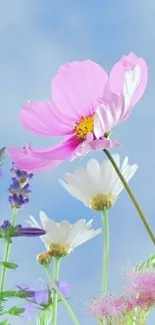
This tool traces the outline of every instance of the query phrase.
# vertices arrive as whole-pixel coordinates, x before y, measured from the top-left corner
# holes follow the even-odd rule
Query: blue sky
[[[120,153],[122,160],[126,154],[130,157],[130,163],[139,163],[139,169],[131,183],[132,187],[149,219],[151,225],[155,229],[154,205],[155,157],[155,148],[153,140],[155,136],[154,86],[155,82],[155,29],[154,15],[155,5],[152,0],[123,1],[105,0],[90,1],[86,0],[65,1],[17,0],[11,1],[6,0],[0,3],[1,20],[0,27],[1,49],[0,54],[0,105],[1,109],[0,132],[1,146],[21,146],[28,141],[37,148],[57,143],[59,139],[42,138],[32,134],[23,129],[19,122],[19,114],[22,104],[30,100],[42,100],[50,98],[50,82],[60,65],[68,61],[91,59],[101,64],[107,72],[122,54],[127,54],[132,51],[146,59],[149,67],[149,81],[147,89],[143,98],[134,109],[129,119],[117,128],[114,135],[121,143]],[[134,265],[140,260],[145,259],[152,253],[154,249],[138,216],[125,192],[123,192],[110,215],[110,234],[111,238],[110,251],[110,268],[109,289],[118,292],[124,288],[124,273],[129,264]],[[55,170],[36,175],[32,182],[32,197],[30,203],[20,213],[17,220],[21,223],[31,214],[38,218],[39,210],[44,210],[49,216],[57,221],[65,219],[74,222],[81,218],[94,218],[94,227],[101,227],[100,215],[92,212],[71,196],[59,185],[58,179],[62,177],[66,171],[71,171],[79,164],[85,165],[90,155],[82,160],[71,163],[65,162]],[[71,283],[73,297],[72,306],[77,313],[81,325],[86,323],[88,316],[86,308],[88,302],[93,295],[100,291],[101,271],[102,235],[80,247],[69,257],[63,261],[61,271],[61,279]],[[42,269],[35,260],[37,254],[45,248],[39,239],[24,240],[16,240],[12,250],[11,259],[20,265],[16,272],[8,272],[7,286],[12,288],[14,284],[21,283],[37,286],[37,279],[41,277],[46,280]],[[1,183],[1,219],[10,217],[10,211],[7,199],[7,190],[11,177],[9,170],[11,163],[7,157],[4,167],[4,177]],[[72,324],[65,310],[61,308],[59,325]],[[12,325],[24,324],[22,319],[10,319]],[[103,153],[93,154],[101,161],[104,157]],[[89,318],[89,325],[95,324],[95,319]],[[1,243],[0,253],[2,257],[2,245]]]

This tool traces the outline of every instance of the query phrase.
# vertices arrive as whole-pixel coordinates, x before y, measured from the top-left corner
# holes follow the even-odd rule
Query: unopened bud
[[[46,265],[50,264],[52,258],[49,252],[41,252],[43,253],[39,253],[37,256],[37,261],[42,265]]]

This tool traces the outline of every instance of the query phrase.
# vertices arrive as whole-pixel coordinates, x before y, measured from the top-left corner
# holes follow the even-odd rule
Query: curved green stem
[[[134,195],[127,183],[116,164],[114,160],[109,151],[105,149],[104,151],[106,155],[111,162],[115,170],[123,184],[129,196],[138,212],[141,219],[152,241],[155,246],[155,237],[153,232],[152,231],[151,227],[150,227],[148,222],[143,212]]]
[[[57,313],[58,297],[57,292],[54,293],[53,301],[52,316],[52,325],[56,325],[57,323]],[[59,277],[60,259],[62,258],[56,257],[55,256],[54,263],[54,267],[53,282],[56,283],[54,282],[58,281]]]
[[[6,276],[7,268],[4,266],[3,266],[1,275],[0,288],[0,294],[3,290]],[[7,262],[9,258],[11,246],[12,245],[8,242],[6,242],[5,245],[4,257],[4,261]],[[16,208],[14,208],[13,211],[11,220],[11,224],[14,225],[17,213],[18,213],[18,209]]]
[[[103,248],[104,252],[103,257],[103,266],[102,283],[102,294],[106,294],[107,290],[108,275],[109,259],[109,225],[108,214],[108,210],[106,209],[101,212],[103,225],[104,233]]]
[[[77,319],[76,316],[72,310],[72,309],[67,301],[63,296],[56,285],[53,281],[51,277],[49,266],[44,266],[46,273],[50,283],[51,283],[52,288],[54,288],[58,296],[61,300],[66,308],[70,317],[75,325],[80,325],[80,324]]]

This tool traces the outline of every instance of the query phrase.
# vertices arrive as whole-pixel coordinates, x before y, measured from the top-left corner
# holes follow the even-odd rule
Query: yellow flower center
[[[108,193],[110,194],[98,194],[93,197],[89,202],[89,204],[88,204],[90,208],[96,211],[100,211],[106,208],[107,209],[111,208],[112,207],[114,203],[116,198],[114,197],[112,193]]]
[[[86,138],[88,133],[90,132],[92,133],[94,129],[94,116],[89,116],[91,117],[81,117],[81,121],[80,122],[76,122],[76,125],[73,130],[74,130],[75,133],[79,138],[84,139]]]
[[[50,243],[50,245],[48,247],[48,252],[49,252],[51,256],[57,256],[62,257],[67,255],[73,251],[73,249],[71,245],[65,243],[63,244],[59,243],[59,244],[54,243]]]

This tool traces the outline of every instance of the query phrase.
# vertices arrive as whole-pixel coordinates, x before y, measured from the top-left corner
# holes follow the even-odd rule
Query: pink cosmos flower
[[[118,142],[106,137],[113,129],[118,124],[128,117],[133,107],[139,100],[142,96],[146,87],[148,75],[147,66],[145,62],[142,58],[138,58],[135,54],[131,53],[127,56],[123,56],[113,67],[110,73],[109,77],[101,66],[94,62],[89,60],[85,61],[68,63],[60,67],[58,72],[52,82],[52,100],[48,100],[43,102],[30,102],[24,105],[21,112],[20,119],[24,127],[30,131],[43,136],[65,136],[65,140],[56,146],[45,149],[36,150],[32,149],[30,144],[27,144],[24,149],[9,148],[8,153],[17,166],[24,170],[33,172],[42,170],[57,166],[62,161],[68,159],[72,159],[78,156],[82,156],[93,150],[101,150],[119,146]]]

